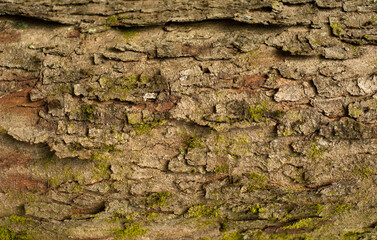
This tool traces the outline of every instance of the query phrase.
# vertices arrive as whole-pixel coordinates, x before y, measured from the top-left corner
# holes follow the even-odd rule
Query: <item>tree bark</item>
[[[287,239],[376,239],[377,215],[377,4],[372,0],[222,0],[134,1],[80,0],[0,0],[0,145],[0,239]]]

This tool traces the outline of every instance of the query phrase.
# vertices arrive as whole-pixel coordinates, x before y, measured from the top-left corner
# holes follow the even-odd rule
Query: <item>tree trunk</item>
[[[0,0],[0,239],[223,239],[377,239],[377,4],[372,0],[148,0]]]

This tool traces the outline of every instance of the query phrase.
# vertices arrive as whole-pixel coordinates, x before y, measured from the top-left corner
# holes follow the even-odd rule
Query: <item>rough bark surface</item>
[[[0,0],[0,239],[217,239],[228,240],[251,239],[377,239],[377,2],[370,0],[144,0]]]

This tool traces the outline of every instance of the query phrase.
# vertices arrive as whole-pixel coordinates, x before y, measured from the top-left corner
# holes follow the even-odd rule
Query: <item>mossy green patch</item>
[[[191,207],[188,211],[188,216],[193,218],[208,217],[217,217],[219,216],[219,212],[218,208],[214,206],[210,206],[202,204],[198,204]]]
[[[266,188],[268,178],[265,175],[256,173],[252,173],[248,174],[248,176],[249,182],[247,188],[247,189],[249,192],[257,190],[264,189]]]
[[[105,179],[111,178],[110,177],[111,174],[110,169],[109,156],[105,156],[105,155],[98,152],[93,152],[90,159],[91,160],[94,162],[96,169],[95,167],[94,171],[96,178]]]
[[[282,134],[282,136],[289,136],[293,134],[293,132],[287,129],[286,128]]]
[[[0,239],[3,240],[16,240],[16,234],[11,231],[8,229],[0,226]]]
[[[129,223],[125,224],[124,229],[117,230],[114,232],[115,238],[116,239],[132,239],[145,235],[148,231],[148,229],[143,229],[139,223],[132,222],[134,223]]]
[[[154,208],[163,206],[168,205],[168,201],[172,196],[173,195],[169,192],[162,192],[158,193],[154,193],[149,196],[146,200],[146,206],[151,207],[149,208]]]
[[[115,144],[108,144],[106,143],[101,146],[101,150],[105,152],[111,152],[115,151]]]
[[[143,228],[141,222],[137,222],[135,219],[138,215],[138,213],[130,213],[124,214],[116,212],[113,217],[110,221],[111,222],[120,222],[124,225],[122,229],[118,229],[113,232],[115,239],[134,239],[146,234],[148,231],[148,229]]]
[[[344,30],[342,25],[338,22],[333,22],[330,26],[332,30],[332,33],[335,35],[340,37],[341,36],[345,34],[345,30]]]
[[[224,173],[228,173],[229,171],[229,165],[226,163],[222,165],[220,164],[217,165],[214,171],[214,173],[219,174]]]
[[[200,137],[198,137],[195,135],[192,136],[185,141],[186,147],[189,148],[204,148],[204,145]]]
[[[84,103],[81,107],[81,111],[82,115],[85,120],[93,121],[94,119],[94,114],[96,111],[98,106],[95,104],[86,104]]]
[[[294,223],[284,227],[281,229],[299,229],[313,227],[315,223],[315,220],[312,218],[304,218],[306,219],[302,219]]]
[[[251,122],[260,122],[264,120],[265,120],[265,114],[268,109],[268,105],[267,101],[263,101],[262,103],[253,105],[248,108],[248,116],[247,120]]]
[[[363,180],[369,178],[369,176],[375,173],[376,172],[375,169],[372,168],[368,166],[355,166],[353,173],[354,175],[359,177]]]
[[[109,25],[114,25],[118,23],[118,19],[117,15],[111,15],[113,16],[109,16],[106,20],[106,23]]]
[[[9,217],[10,221],[13,223],[19,224],[22,225],[29,224],[31,221],[31,219],[21,216],[16,215],[12,215],[10,216]]]
[[[320,159],[325,152],[326,151],[322,150],[317,141],[314,141],[311,145],[310,151],[306,156],[314,161],[315,160]]]
[[[256,204],[254,205],[249,208],[249,211],[254,214],[258,214],[264,212],[265,210],[264,208],[259,205],[261,204]]]
[[[242,240],[244,239],[242,235],[243,234],[241,234],[238,232],[232,232],[234,233],[229,233],[224,235],[222,239],[223,240]]]
[[[125,41],[128,42],[132,41],[139,32],[137,29],[132,28],[129,28],[122,30],[123,37],[127,40]]]
[[[229,231],[229,222],[222,222],[224,223],[220,223],[220,230],[219,228],[220,232],[225,232]]]
[[[73,88],[71,84],[67,83],[62,83],[58,85],[57,91],[58,95],[62,95],[66,93],[67,93],[71,94],[73,90]]]
[[[161,126],[167,122],[163,120],[156,120],[151,122],[146,122],[139,124],[137,124],[133,125],[134,130],[136,135],[142,135],[142,134],[150,132],[151,130],[160,126]]]
[[[219,135],[221,134],[214,136],[215,147],[215,151],[218,152],[225,154],[228,154],[235,158],[246,154],[250,154],[252,149],[252,144],[249,140],[247,136],[244,136],[240,135],[236,137],[230,136]]]
[[[334,210],[336,214],[337,213],[341,213],[348,210],[353,208],[354,207],[346,204],[337,203]]]
[[[347,232],[342,234],[340,238],[342,240],[353,240],[364,239],[362,238],[364,234],[360,232],[354,231],[349,231]]]
[[[16,233],[4,227],[0,226],[0,240],[33,240],[28,236],[27,236],[25,232],[22,232]]]

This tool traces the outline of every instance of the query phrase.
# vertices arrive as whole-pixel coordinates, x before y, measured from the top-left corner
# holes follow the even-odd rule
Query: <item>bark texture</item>
[[[151,0],[0,0],[0,239],[214,239],[225,240],[260,239],[377,239],[377,3],[372,0]]]

